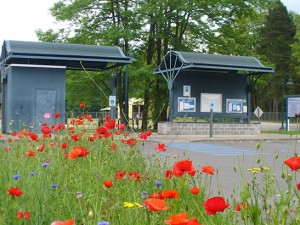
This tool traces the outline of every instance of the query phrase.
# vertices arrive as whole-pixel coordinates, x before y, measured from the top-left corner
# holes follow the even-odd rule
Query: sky
[[[33,41],[38,41],[35,32],[36,30],[41,29],[45,31],[51,28],[56,30],[62,26],[61,24],[55,22],[49,11],[49,9],[59,0],[1,0],[0,15],[0,47],[1,49],[4,40],[10,40]],[[300,0],[282,0],[283,4],[286,5],[287,9],[296,13],[300,14]]]

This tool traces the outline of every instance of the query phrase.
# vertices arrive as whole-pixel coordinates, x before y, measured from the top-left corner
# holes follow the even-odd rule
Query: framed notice
[[[292,118],[293,117],[299,116],[300,114],[300,97],[288,97],[287,100],[287,111],[288,117]]]
[[[226,113],[242,113],[243,111],[243,104],[242,99],[226,99]]]
[[[201,93],[201,112],[210,112],[211,108],[213,111],[214,112],[221,113],[222,111],[222,94],[217,94],[205,93]]]
[[[183,85],[183,96],[186,97],[190,97],[191,95],[191,86],[189,85]]]
[[[196,98],[180,97],[178,97],[178,112],[196,112]]]

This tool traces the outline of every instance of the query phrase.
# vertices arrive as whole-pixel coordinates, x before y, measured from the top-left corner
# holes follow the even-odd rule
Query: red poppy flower
[[[115,178],[120,180],[124,178],[123,177],[126,175],[126,172],[122,170],[118,170],[115,174]]]
[[[162,192],[162,196],[165,198],[171,198],[178,199],[178,192],[175,190],[165,190]]]
[[[204,206],[206,210],[206,213],[210,215],[214,215],[218,212],[223,212],[228,206],[229,208],[229,204],[226,204],[225,199],[223,197],[217,196],[215,197],[213,197],[204,202],[203,203]]]
[[[126,127],[126,125],[122,123],[122,124],[119,125],[119,129],[122,130],[124,130]]]
[[[96,131],[98,132],[96,133],[102,134],[107,133],[107,128],[103,127],[99,127],[99,129],[98,127]]]
[[[103,182],[103,185],[108,188],[112,187],[113,186],[113,182],[111,180],[107,180]]]
[[[149,198],[160,199],[164,199],[163,195],[162,197],[162,192],[153,192],[149,197]]]
[[[173,173],[173,171],[171,170],[167,170],[165,173],[165,178],[170,179],[172,177]]]
[[[45,146],[45,144],[43,144],[41,145],[36,148],[38,150],[36,151],[42,152],[44,150]]]
[[[31,216],[29,211],[27,211],[24,213],[23,211],[19,210],[17,213],[16,219],[24,218],[25,219],[30,219],[30,215]]]
[[[189,175],[194,176],[196,174],[196,170],[194,168],[192,164],[192,161],[188,160],[181,160],[183,161],[178,161],[178,162],[174,164],[173,169],[173,174],[178,177],[184,176],[183,175],[184,173],[188,173]]]
[[[170,216],[170,220],[164,220],[165,224],[175,225],[180,224],[185,225],[189,220],[187,219],[188,215],[186,212],[181,213],[176,215],[170,215],[169,218]]]
[[[135,138],[131,138],[127,140],[121,140],[121,142],[126,144],[130,146],[131,147],[133,147],[137,142],[137,140]]]
[[[200,189],[198,187],[194,187],[190,189],[190,192],[195,195],[199,193]]]
[[[297,185],[297,190],[300,190],[300,181]]]
[[[34,141],[38,141],[38,135],[33,133],[30,133],[29,136],[30,139]]]
[[[36,153],[30,150],[29,149],[26,153],[26,155],[30,157],[34,157],[36,154]]]
[[[54,116],[54,118],[58,118],[62,115],[59,113],[55,113]]]
[[[79,119],[78,118],[75,122],[76,125],[83,125],[84,123],[84,121]]]
[[[214,175],[214,168],[211,166],[205,166],[202,168],[202,172],[212,175]]]
[[[81,108],[85,108],[86,106],[87,105],[83,102],[84,103],[79,104],[80,109]]]
[[[75,158],[79,157],[83,157],[87,155],[88,153],[89,155],[89,150],[87,150],[87,149],[83,147],[79,147],[75,146],[76,147],[73,147],[71,152],[68,153],[68,158],[74,159]]]
[[[91,136],[89,138],[88,136],[88,141],[92,142],[93,140],[94,142],[95,138]]]
[[[116,135],[121,135],[122,134],[122,130],[119,129],[114,132]]]
[[[65,129],[65,125],[61,123],[58,123],[57,127],[59,128],[57,129],[64,130]]]
[[[40,125],[42,126],[47,126],[48,124],[49,123],[45,122]]]
[[[165,224],[176,225],[202,225],[194,218],[190,219],[186,218],[188,217],[188,214],[185,212],[175,215],[170,215],[170,220],[164,220]]]
[[[23,194],[19,188],[12,187],[8,190],[8,194],[12,196],[16,196],[19,197]]]
[[[51,225],[74,225],[74,219],[71,219],[64,222],[58,221],[56,221],[52,222]]]
[[[75,141],[79,141],[81,137],[81,135],[72,135],[71,138],[71,140]]]
[[[111,144],[111,148],[113,151],[117,151],[117,144],[113,143]]]
[[[141,139],[146,140],[148,139],[148,136],[146,132],[142,132],[139,136]]]
[[[165,144],[162,144],[158,143],[158,144],[155,148],[155,150],[165,152],[167,150],[165,146]]]
[[[30,219],[30,215],[31,216],[29,211],[27,211],[24,213],[23,211],[19,210],[17,213],[16,219],[24,218],[25,219]]]
[[[290,159],[284,161],[284,162],[292,171],[294,170],[298,170],[300,167],[300,158],[298,157],[293,157],[289,158]]]
[[[241,211],[242,208],[247,209],[248,209],[248,204],[246,202],[242,202],[236,205],[236,210],[237,212]]]
[[[61,148],[64,149],[68,147],[68,144],[66,143],[62,143]]]
[[[105,115],[105,120],[108,121],[110,120],[110,115],[106,114],[108,115]]]
[[[132,180],[140,181],[141,177],[141,174],[139,172],[135,171],[134,172],[130,172],[129,175],[129,179]]]
[[[150,198],[144,201],[144,205],[146,205],[150,211],[157,211],[166,210],[170,207],[169,206],[165,206],[165,200],[152,198]]]
[[[115,120],[108,120],[110,121],[106,121],[103,123],[104,125],[107,129],[111,129],[115,128]]]

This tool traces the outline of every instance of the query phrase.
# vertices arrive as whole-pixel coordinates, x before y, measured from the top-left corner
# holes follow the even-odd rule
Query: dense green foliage
[[[41,40],[49,41],[104,45],[116,45],[121,47],[126,55],[132,54],[136,60],[129,68],[129,97],[135,97],[144,99],[143,120],[143,128],[146,128],[151,111],[156,112],[152,114],[153,121],[167,119],[168,92],[165,80],[152,74],[166,52],[170,49],[181,51],[193,51],[207,53],[253,56],[258,57],[265,65],[277,67],[275,76],[265,76],[258,81],[253,88],[252,107],[260,106],[265,111],[277,111],[281,104],[279,90],[279,85],[284,72],[296,74],[295,65],[299,64],[297,57],[297,46],[293,46],[295,58],[291,60],[291,50],[290,45],[294,42],[295,26],[294,18],[279,1],[247,0],[202,1],[196,0],[138,0],[134,1],[124,0],[107,0],[103,1],[89,0],[60,0],[52,7],[51,12],[57,21],[66,22],[66,28],[55,32],[51,30],[43,32],[39,30],[38,35]],[[96,102],[99,109],[108,103],[101,94],[94,93],[99,87],[109,93],[109,76],[101,74],[92,76],[95,81],[87,80],[85,75],[79,76],[68,75],[67,96],[69,104],[73,106],[78,105],[73,96],[75,83],[81,83],[83,87],[95,87],[93,91],[85,89],[81,94],[81,98],[87,102]],[[118,75],[118,97],[119,107],[123,109],[124,95],[124,81],[125,67]],[[297,93],[296,89],[289,89],[289,93]],[[261,101],[264,95],[266,101]]]

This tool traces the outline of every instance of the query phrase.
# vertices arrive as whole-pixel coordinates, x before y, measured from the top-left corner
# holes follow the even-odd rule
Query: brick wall
[[[159,122],[158,125],[158,134],[186,135],[210,135],[210,123],[177,123],[163,122]],[[256,135],[261,133],[261,125],[258,123],[252,123],[248,124],[244,123],[213,123],[213,135]]]

